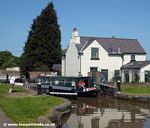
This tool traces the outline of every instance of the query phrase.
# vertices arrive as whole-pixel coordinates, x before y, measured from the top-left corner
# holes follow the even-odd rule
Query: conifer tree
[[[41,71],[46,70],[50,71],[52,68],[53,64],[58,63],[56,64],[61,63],[61,43],[60,45],[61,40],[61,36],[60,27],[57,20],[57,15],[52,2],[50,4],[49,2],[45,9],[42,10],[40,15],[36,17],[37,18],[33,20],[33,24],[31,25],[31,29],[28,35],[27,41],[25,43],[24,52],[21,57],[21,66],[22,72],[33,71]]]

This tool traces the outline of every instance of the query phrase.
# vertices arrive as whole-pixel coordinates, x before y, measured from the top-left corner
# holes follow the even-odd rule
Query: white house
[[[79,34],[76,27],[75,29],[74,27],[70,41],[66,50],[65,49],[63,54],[62,61],[62,76],[80,76],[78,75],[87,76],[89,71],[90,72],[102,71],[107,81],[111,81],[114,76],[114,74],[120,74],[122,77],[122,81],[126,83],[125,77],[124,71],[125,73],[130,70],[122,70],[126,68],[124,67],[123,66],[130,62],[132,62],[137,61],[135,62],[141,61],[145,62],[146,60],[146,53],[140,44],[137,39],[133,39],[113,38],[93,37],[83,36],[79,36]],[[139,72],[143,70],[146,70],[148,73],[150,70],[150,62],[145,68],[147,69],[141,68]],[[145,75],[140,77],[142,80],[139,81],[145,81]]]

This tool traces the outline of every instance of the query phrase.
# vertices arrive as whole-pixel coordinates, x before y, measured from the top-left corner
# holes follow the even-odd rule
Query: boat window
[[[77,85],[76,84],[75,81],[72,81],[71,84],[73,86]]]
[[[63,80],[63,84],[65,85],[66,84],[66,80]]]
[[[37,79],[37,83],[41,83],[41,79]]]
[[[43,77],[42,79],[42,83],[46,83],[46,78]]]
[[[48,82],[50,83],[50,86],[52,86],[52,81]]]
[[[59,84],[59,80],[55,80],[55,84],[58,85]]]

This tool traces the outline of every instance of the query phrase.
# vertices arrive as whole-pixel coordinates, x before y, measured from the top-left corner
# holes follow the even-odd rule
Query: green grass
[[[0,106],[13,121],[17,123],[33,123],[37,122],[37,118],[40,116],[46,115],[50,112],[53,107],[58,105],[64,102],[63,99],[51,96],[34,96],[18,98],[10,98],[5,96],[4,94],[9,95],[5,93],[8,92],[7,87],[6,85],[0,85]],[[23,92],[26,90],[19,88],[14,88],[18,91],[16,92]],[[3,96],[1,95],[2,93],[3,95]]]
[[[9,88],[9,84],[0,84],[0,94],[6,94],[8,92]],[[14,86],[14,87],[13,91],[16,92],[25,92],[27,91],[23,88],[18,86]]]
[[[121,86],[121,91],[125,93],[139,94],[150,94],[150,87],[148,86]]]

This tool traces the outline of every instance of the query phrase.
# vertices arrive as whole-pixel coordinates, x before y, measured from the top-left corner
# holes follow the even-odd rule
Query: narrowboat
[[[39,76],[37,80],[38,80],[37,86],[38,90],[43,93],[43,92],[46,93],[53,95],[64,96],[71,96],[78,97],[76,96],[87,97],[96,97],[98,94],[98,90],[95,88],[92,77],[71,77],[55,76]]]

